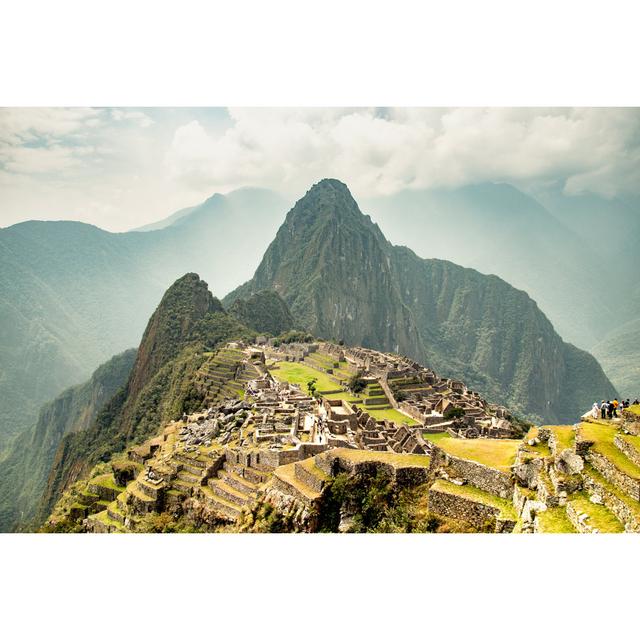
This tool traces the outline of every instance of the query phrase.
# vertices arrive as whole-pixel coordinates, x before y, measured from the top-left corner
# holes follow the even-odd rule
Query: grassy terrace
[[[113,475],[111,473],[97,476],[89,480],[89,484],[92,484],[112,489],[121,492],[125,489],[123,486],[116,485]]]
[[[501,516],[506,519],[517,520],[517,515],[514,507],[511,501],[495,496],[479,489],[471,485],[457,485],[443,479],[439,479],[431,485],[431,489],[458,496],[499,509]]]
[[[293,463],[280,466],[274,470],[274,476],[294,487],[296,489],[307,498],[312,500],[318,498],[321,494],[300,480],[295,475],[295,465],[298,463]]]
[[[575,434],[571,425],[545,425],[545,428],[550,429],[555,436],[558,453],[567,448],[573,448],[575,441]]]
[[[327,374],[319,371],[300,362],[293,362],[279,361],[274,368],[270,370],[271,374],[279,380],[299,385],[304,392],[307,392],[307,383],[316,378],[316,388],[319,392],[330,391],[341,391],[342,387]]]
[[[584,493],[578,493],[572,497],[571,502],[578,512],[585,513],[589,515],[587,522],[590,526],[595,527],[600,531],[604,533],[620,533],[624,532],[624,527],[610,511],[602,505],[595,504],[590,501],[588,496]]]
[[[534,453],[541,457],[547,457],[551,455],[551,453],[547,443],[541,441],[537,444],[533,445],[529,445],[528,442],[538,437],[539,435],[539,431],[538,427],[532,427],[526,435],[524,439],[524,444],[526,451],[530,453]]]
[[[446,439],[451,437],[447,432],[433,433],[423,432],[424,439],[436,444],[438,444],[441,440]]]
[[[378,452],[354,449],[338,448],[331,451],[331,455],[356,462],[371,461],[388,463],[396,467],[417,466],[429,467],[429,456],[417,454],[400,454],[388,452]]]
[[[365,409],[375,420],[382,420],[386,419],[392,421],[397,424],[406,423],[411,426],[420,424],[419,423],[402,413],[392,408],[382,409],[377,409],[373,406],[369,406]]]
[[[516,453],[521,443],[520,440],[486,439],[473,439],[441,438],[437,445],[450,455],[477,462],[504,472],[509,472],[511,467],[515,462]]]
[[[300,362],[291,362],[281,361],[276,364],[276,368],[270,370],[273,376],[279,380],[299,385],[303,391],[307,393],[307,383],[316,378],[316,388],[320,393],[335,392],[329,393],[330,399],[343,399],[360,405],[362,399],[345,390],[327,374],[321,372]],[[390,420],[397,424],[406,423],[410,425],[418,425],[416,421],[393,408],[377,409],[367,406],[366,411],[377,420]]]
[[[640,405],[632,405],[626,409],[628,411],[636,415],[640,415]]]
[[[622,472],[632,478],[640,480],[640,468],[629,460],[613,443],[614,437],[618,431],[617,425],[608,425],[601,423],[594,423],[582,422],[580,425],[580,432],[583,439],[594,442],[592,450],[604,456]]]
[[[564,507],[556,507],[538,512],[537,516],[538,520],[538,526],[540,533],[575,533],[577,532],[568,518]]]

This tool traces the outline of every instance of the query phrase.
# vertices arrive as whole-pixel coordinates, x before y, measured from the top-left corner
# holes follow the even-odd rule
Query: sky
[[[313,183],[326,176],[346,181],[356,199],[392,194],[404,189],[451,188],[487,181],[508,182],[526,190],[553,185],[568,195],[592,192],[608,198],[640,192],[640,109],[624,108],[159,108],[0,108],[0,228],[29,219],[71,219],[93,224],[111,231],[122,231],[162,219],[179,209],[199,203],[211,195],[249,186],[271,188],[292,199],[301,197]]]

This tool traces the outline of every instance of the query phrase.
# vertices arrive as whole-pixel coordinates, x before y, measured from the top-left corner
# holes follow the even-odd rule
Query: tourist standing
[[[599,412],[598,404],[599,403],[595,402],[593,404],[591,413],[593,418],[596,419],[598,418]]]

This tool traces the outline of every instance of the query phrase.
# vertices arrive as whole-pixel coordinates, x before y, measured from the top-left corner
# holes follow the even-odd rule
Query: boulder
[[[570,449],[566,449],[561,452],[556,461],[556,465],[561,472],[568,475],[572,475],[579,474],[584,468],[584,460]]]

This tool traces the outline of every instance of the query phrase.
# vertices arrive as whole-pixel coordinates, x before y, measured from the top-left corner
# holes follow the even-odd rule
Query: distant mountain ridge
[[[200,272],[220,296],[252,275],[253,269],[282,220],[286,202],[276,194],[260,189],[243,189],[225,196],[215,195],[161,229],[145,232],[110,233],[94,226],[76,222],[25,222],[0,230],[0,455],[12,437],[35,424],[39,407],[71,385],[83,382],[98,365],[117,353],[138,343],[148,318],[166,290],[176,278],[188,271]]]
[[[287,302],[295,319],[314,335],[408,355],[446,374],[460,378],[495,401],[508,404],[515,412],[544,421],[573,420],[597,397],[616,394],[594,357],[562,341],[534,301],[496,276],[487,276],[445,261],[420,259],[410,249],[391,245],[370,218],[362,214],[345,184],[328,178],[318,183],[291,209],[251,280],[224,298],[225,305],[271,287]]]

